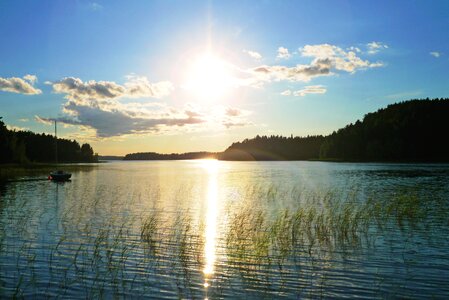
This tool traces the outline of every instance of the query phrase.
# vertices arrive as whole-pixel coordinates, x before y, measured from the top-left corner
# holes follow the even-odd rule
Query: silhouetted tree
[[[55,136],[44,134],[37,134],[30,131],[22,131],[8,130],[0,117],[0,163],[15,163],[38,162],[55,162]],[[58,162],[97,162],[97,156],[89,144],[84,144],[81,148],[77,142],[65,139],[58,139]]]

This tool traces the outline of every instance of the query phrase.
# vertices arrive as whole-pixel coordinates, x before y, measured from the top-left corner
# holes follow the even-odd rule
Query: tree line
[[[319,158],[320,148],[325,139],[322,135],[302,137],[286,137],[277,135],[267,136],[261,136],[257,135],[254,139],[245,139],[244,141],[234,143],[222,153],[219,155],[219,159],[226,160],[303,160],[314,159]]]
[[[366,114],[363,119],[338,130],[327,136],[288,137],[278,136],[259,136],[233,144],[220,155],[220,159],[231,160],[310,160],[314,159],[352,161],[440,162],[449,162],[449,151],[444,141],[448,135],[449,109],[449,99],[431,99],[422,100],[411,100],[389,105],[375,112]]]
[[[134,153],[128,154],[122,159],[127,160],[179,160],[200,159],[213,158],[217,158],[217,153],[207,152],[197,152],[179,153],[163,154],[152,152],[143,152],[141,153]]]
[[[0,116],[0,164],[11,163],[17,163],[21,164],[37,162],[42,163],[52,163],[56,161],[55,137],[47,134],[39,134],[28,131],[24,131],[8,130],[5,124]],[[80,145],[76,140],[61,139],[59,137],[57,140],[58,162],[97,162],[98,155],[94,153],[92,148],[88,143]]]

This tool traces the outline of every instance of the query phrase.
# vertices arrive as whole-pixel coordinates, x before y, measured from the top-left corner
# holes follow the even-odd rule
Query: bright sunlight
[[[192,92],[197,96],[199,100],[215,101],[225,95],[233,85],[233,78],[231,72],[231,65],[220,58],[210,53],[205,53],[195,58],[188,69],[185,87],[188,90]]]

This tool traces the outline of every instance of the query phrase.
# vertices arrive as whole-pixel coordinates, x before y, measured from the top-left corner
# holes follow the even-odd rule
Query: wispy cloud
[[[414,97],[418,97],[422,95],[424,91],[420,90],[415,90],[413,91],[407,91],[399,92],[387,95],[386,98],[398,101],[406,99],[409,99]]]
[[[235,127],[243,127],[252,125],[253,123],[247,120],[247,117],[252,113],[249,111],[233,107],[220,107],[216,112],[214,116],[220,120],[221,125],[228,129]]]
[[[367,44],[368,54],[375,54],[379,52],[381,50],[390,48],[385,44],[381,42],[376,42],[374,41]]]
[[[41,90],[36,88],[33,86],[37,79],[36,75],[26,75],[22,78],[15,77],[5,78],[0,77],[0,91],[3,91],[28,95],[32,95],[41,94],[42,92]]]
[[[243,52],[247,54],[251,57],[256,60],[260,60],[262,59],[262,55],[259,53],[255,51],[247,50],[243,50]]]
[[[89,4],[89,8],[93,11],[98,11],[103,9],[103,6],[100,4],[96,2],[92,2],[90,3]]]
[[[441,53],[436,51],[432,51],[434,52],[430,52],[429,54],[434,57],[437,58],[439,58],[441,55]]]
[[[282,46],[278,48],[277,53],[277,58],[280,59],[287,59],[291,57],[291,54],[290,54],[288,49],[284,47],[283,48]]]
[[[293,94],[294,96],[298,96],[302,97],[307,95],[308,94],[322,94],[326,93],[327,89],[324,86],[320,85],[315,85],[311,86],[306,86],[302,89],[297,91],[294,91]]]
[[[308,94],[322,94],[326,93],[327,89],[324,86],[320,85],[315,85],[311,86],[305,86],[303,89],[295,91],[287,90],[284,91],[280,94],[284,96],[288,96],[292,95],[298,97],[303,97],[307,95]]]

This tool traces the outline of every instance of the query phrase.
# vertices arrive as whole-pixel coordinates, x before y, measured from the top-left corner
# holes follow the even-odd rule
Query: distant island
[[[179,154],[160,154],[152,152],[127,154],[124,160],[165,160],[214,158],[222,160],[239,160],[243,161],[256,160],[321,160],[366,162],[371,161],[408,162],[449,162],[449,152],[444,146],[447,133],[449,114],[449,98],[431,100],[427,98],[411,100],[389,105],[375,112],[366,114],[363,119],[350,124],[326,136],[321,135],[301,137],[261,136],[234,143],[224,151],[219,153],[203,152],[195,152]]]
[[[23,131],[9,130],[0,116],[0,164],[18,164],[41,163],[55,163],[55,137],[47,134],[37,134],[30,131]],[[86,143],[81,145],[76,140],[72,140],[57,138],[58,152],[58,161],[65,163],[77,163],[84,162],[89,163],[98,161],[98,155],[94,151],[90,145]]]

